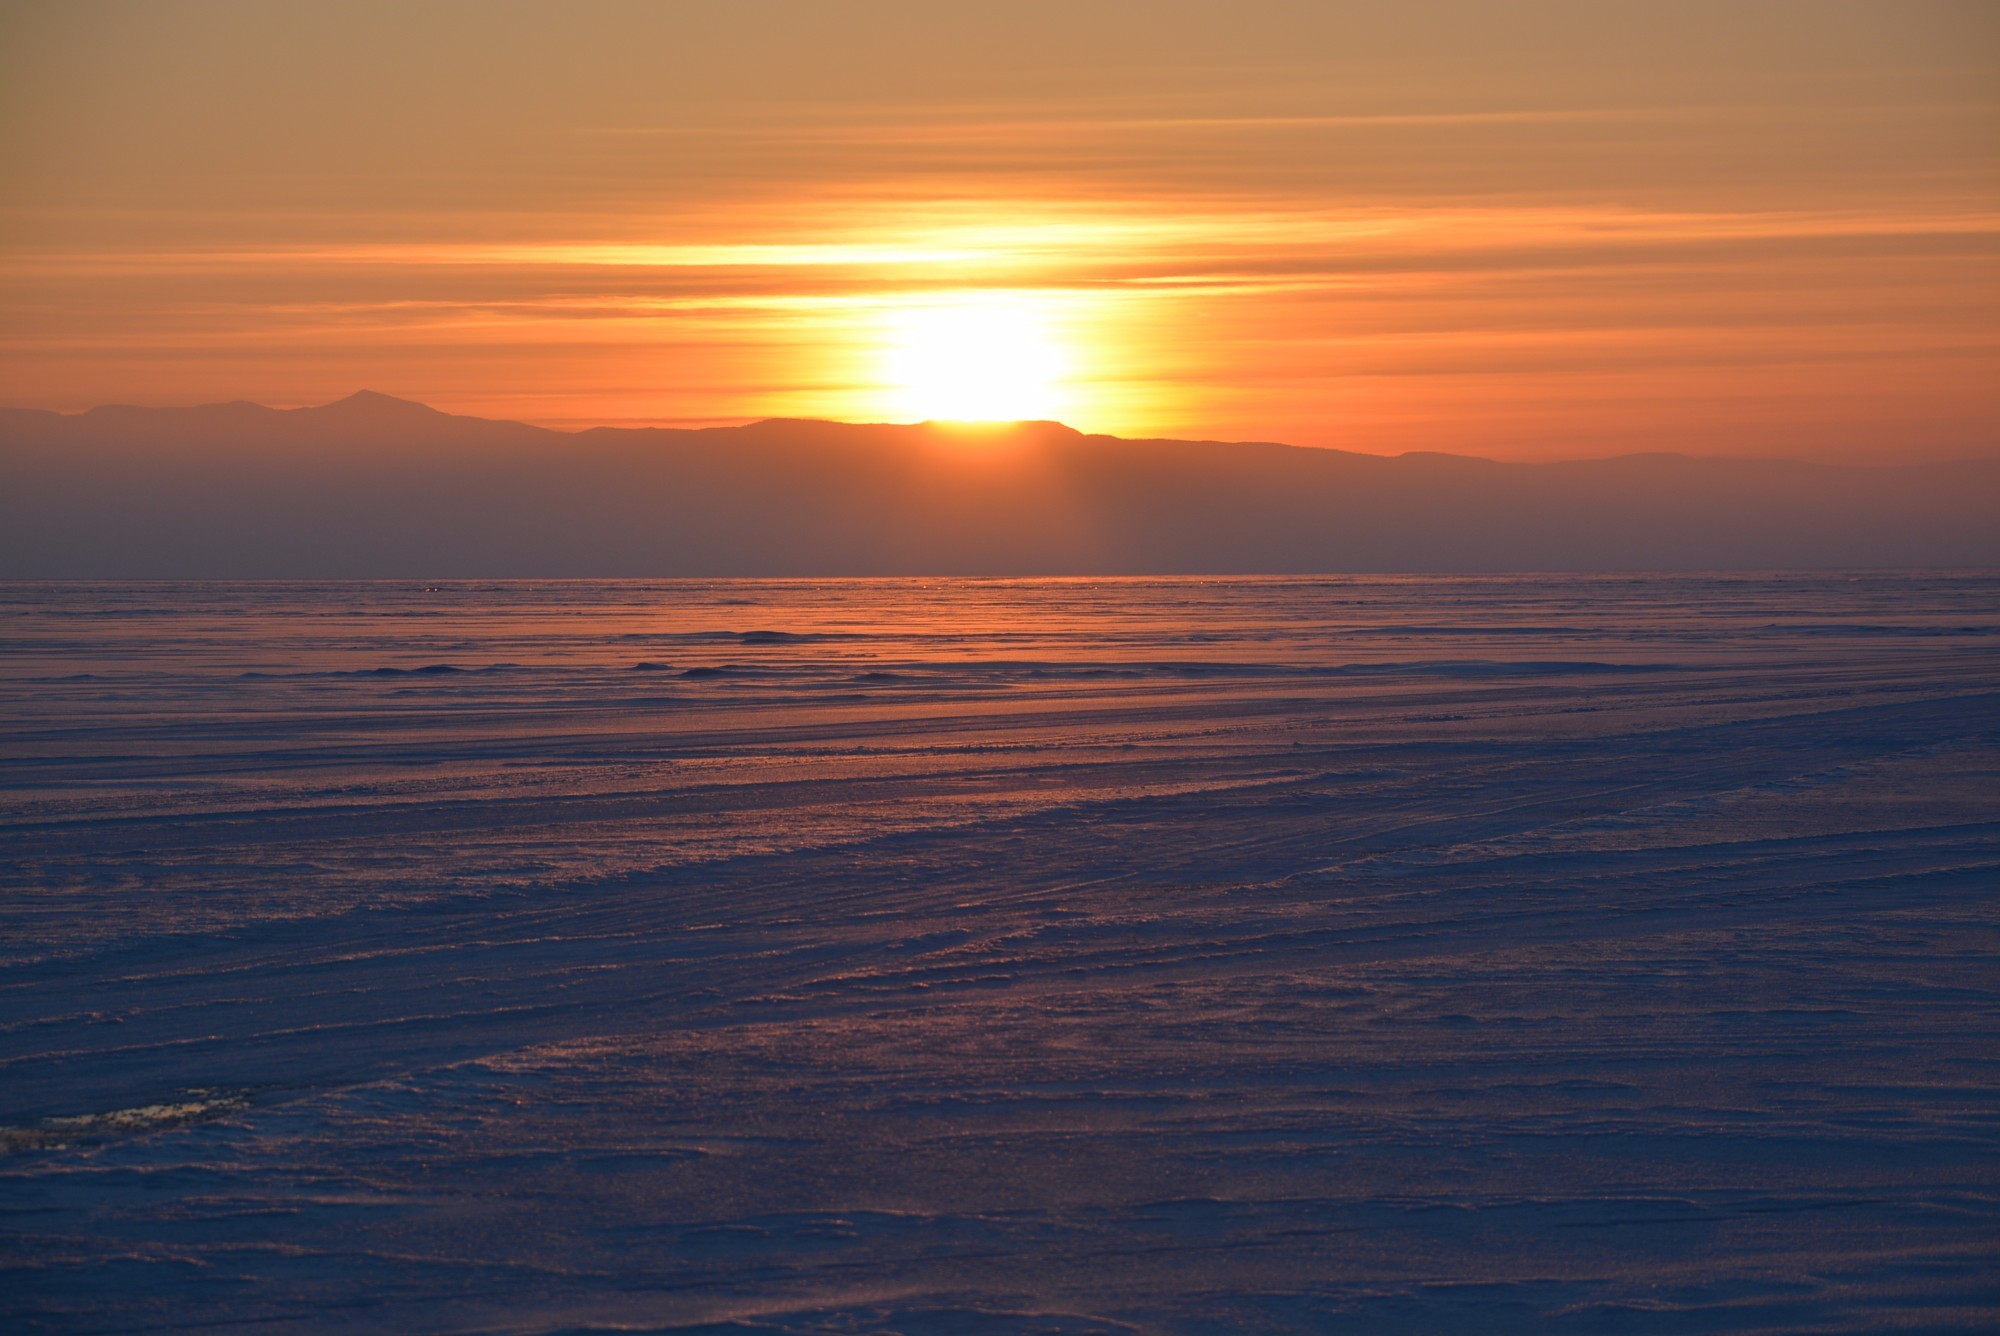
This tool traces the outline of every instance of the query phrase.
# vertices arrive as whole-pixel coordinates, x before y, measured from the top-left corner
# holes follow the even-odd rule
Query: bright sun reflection
[[[1065,399],[1063,382],[1070,371],[1069,358],[1048,311],[1021,297],[983,296],[909,308],[892,319],[886,373],[902,419],[992,421],[1061,418]]]

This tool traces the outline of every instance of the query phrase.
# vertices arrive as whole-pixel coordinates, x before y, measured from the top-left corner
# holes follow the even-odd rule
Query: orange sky
[[[2000,6],[1981,3],[1144,3],[343,3],[5,4],[0,15],[0,403],[73,410],[108,401],[320,403],[365,386],[459,411],[557,424],[730,422],[775,415],[900,420],[941,411],[917,379],[988,374],[981,356],[940,372],[962,331],[1021,329],[1044,354],[1034,406],[1083,429],[1539,458],[1660,449],[1883,461],[2000,451]]]

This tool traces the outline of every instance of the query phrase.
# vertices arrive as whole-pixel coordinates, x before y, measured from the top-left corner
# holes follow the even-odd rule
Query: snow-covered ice
[[[2000,1325],[2000,577],[1976,573],[1592,578],[4,585],[0,596],[0,1323],[13,1330],[1205,1332],[1978,1330]]]

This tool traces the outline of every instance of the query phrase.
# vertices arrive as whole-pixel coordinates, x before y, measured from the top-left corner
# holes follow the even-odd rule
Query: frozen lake
[[[0,1324],[12,1330],[1203,1332],[1992,1330],[2000,1305],[2000,576],[1848,575],[1609,578],[0,585]]]

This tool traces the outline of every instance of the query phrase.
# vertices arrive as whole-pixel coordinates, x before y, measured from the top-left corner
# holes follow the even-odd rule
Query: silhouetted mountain
[[[1041,422],[979,429],[776,420],[717,430],[597,429],[574,433],[444,414],[420,404],[366,392],[320,407],[281,411],[243,402],[171,410],[110,406],[75,415],[0,409],[0,576],[428,576],[974,574],[1713,569],[2000,565],[2000,461],[1873,468],[1650,455],[1550,464],[1515,464],[1435,453],[1382,457],[1274,444],[1114,439]]]

